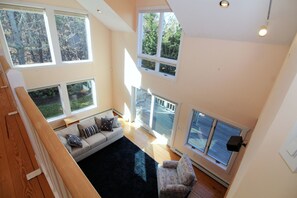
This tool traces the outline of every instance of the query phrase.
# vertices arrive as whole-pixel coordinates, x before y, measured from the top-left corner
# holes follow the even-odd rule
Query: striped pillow
[[[98,127],[95,125],[91,125],[93,126],[90,126],[86,128],[82,129],[84,136],[87,138],[99,132]]]

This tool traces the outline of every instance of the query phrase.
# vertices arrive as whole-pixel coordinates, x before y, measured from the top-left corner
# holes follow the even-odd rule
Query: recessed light
[[[224,0],[220,1],[219,5],[223,8],[228,8],[229,6],[229,2],[227,0]]]
[[[99,9],[95,10],[97,11],[97,13],[101,14],[103,12]]]

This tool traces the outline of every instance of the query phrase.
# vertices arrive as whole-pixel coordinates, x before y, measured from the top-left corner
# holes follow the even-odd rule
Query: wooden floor
[[[26,197],[54,197],[43,173],[40,175],[28,181],[26,178],[27,174],[39,168],[25,128],[19,114],[7,115],[11,112],[17,111],[12,97],[12,94],[8,85],[6,77],[0,66],[0,197],[6,198],[15,197],[19,198]]]
[[[181,158],[171,150],[168,146],[163,144],[154,137],[141,128],[137,127],[132,123],[122,121],[122,125],[124,130],[124,134],[126,137],[159,163],[161,163],[165,160],[178,160]],[[220,198],[224,197],[227,189],[222,185],[195,167],[194,168],[198,182],[194,187],[192,192],[188,197],[195,198]]]

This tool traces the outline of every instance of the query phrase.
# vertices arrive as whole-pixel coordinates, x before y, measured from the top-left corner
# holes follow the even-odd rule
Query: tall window
[[[243,135],[243,130],[231,125],[216,119],[197,111],[193,110],[192,119],[187,143],[196,149],[200,151],[203,155],[212,159],[217,163],[221,164],[224,166],[228,166],[233,152],[227,151],[226,145],[228,141],[231,136],[236,136]]]
[[[87,19],[86,15],[71,13],[56,11],[55,14],[56,25],[59,39],[60,50],[61,50],[62,61],[70,61],[85,60],[89,59],[87,36],[87,32],[86,23]]]
[[[25,7],[21,6],[13,6],[2,4],[0,4],[0,15],[1,23],[2,27],[9,50],[9,52],[13,65],[23,65],[41,63],[48,63],[52,62],[52,58],[48,40],[48,36],[45,24],[44,15],[44,10],[42,9]]]
[[[70,102],[71,111],[74,111],[86,108],[87,107],[94,105],[94,82],[93,80],[89,80],[89,81],[80,82],[69,84],[67,85],[67,89]]]
[[[140,123],[141,125],[149,130],[151,130],[154,135],[160,135],[164,137],[168,140],[171,138],[173,127],[175,112],[176,104],[173,103],[163,98],[153,95],[142,89],[135,89],[135,105],[136,117],[136,121]]]
[[[60,94],[58,85],[54,87],[31,90],[30,89],[28,93],[37,106],[45,118],[51,118],[59,116],[64,114],[62,106]]]
[[[153,71],[162,74],[166,76],[175,76],[179,51],[180,42],[182,29],[175,16],[173,12],[153,12],[149,13],[139,13],[139,27],[138,50],[139,66],[149,71]]]

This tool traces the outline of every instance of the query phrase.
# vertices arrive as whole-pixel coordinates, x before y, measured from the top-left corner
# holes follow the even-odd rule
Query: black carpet
[[[79,162],[78,164],[102,198],[158,198],[157,187],[157,178],[156,176],[157,164],[154,160],[141,150],[129,140],[124,137],[117,141]]]

